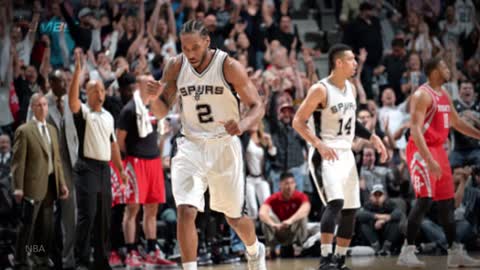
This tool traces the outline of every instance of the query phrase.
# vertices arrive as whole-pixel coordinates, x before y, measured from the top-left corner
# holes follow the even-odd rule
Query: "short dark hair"
[[[464,79],[460,81],[458,85],[460,88],[462,84],[470,84],[474,85],[473,81],[469,79]]]
[[[427,77],[429,77],[431,73],[435,70],[443,59],[440,57],[434,57],[432,58],[427,60],[424,67],[424,71]]]
[[[189,20],[182,26],[180,34],[198,33],[201,36],[207,36],[209,35],[208,31],[203,23],[199,20]]]
[[[367,106],[359,106],[359,108],[358,108],[356,113],[357,115],[357,117],[360,113],[360,112],[364,111],[368,112],[371,117],[373,117],[374,116],[372,112],[369,110]]]
[[[287,180],[285,179],[291,178],[295,178],[293,174],[289,172],[283,172],[280,176],[280,181]]]
[[[403,48],[405,47],[405,43],[403,39],[401,38],[396,38],[392,40],[391,45],[393,47],[398,47]]]
[[[338,58],[342,57],[345,51],[352,51],[352,48],[349,46],[348,45],[339,43],[340,44],[336,44],[331,47],[328,54],[329,64],[329,71],[332,71],[335,67],[335,62]]]

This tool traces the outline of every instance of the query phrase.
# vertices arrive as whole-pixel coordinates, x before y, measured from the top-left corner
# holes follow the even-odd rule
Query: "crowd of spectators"
[[[167,59],[181,52],[178,35],[183,23],[191,19],[201,20],[210,33],[212,47],[223,50],[245,66],[267,109],[264,119],[241,136],[246,170],[248,215],[256,220],[258,230],[268,244],[271,257],[284,256],[320,255],[316,245],[305,244],[316,233],[310,223],[319,221],[322,206],[309,177],[306,156],[307,145],[291,126],[295,110],[313,83],[327,74],[320,74],[319,63],[324,63],[319,46],[308,47],[295,28],[293,0],[125,0],[0,0],[0,175],[2,179],[10,177],[11,169],[17,165],[12,158],[22,145],[14,134],[21,125],[32,120],[39,93],[47,97],[50,118],[56,126],[65,181],[71,198],[55,207],[56,231],[62,231],[63,245],[53,247],[49,255],[58,269],[67,268],[75,267],[74,243],[71,237],[75,232],[75,217],[66,217],[74,210],[86,207],[76,194],[81,184],[73,182],[77,150],[71,147],[86,136],[74,134],[73,117],[80,117],[69,111],[68,93],[73,80],[80,86],[79,98],[82,103],[87,103],[87,90],[90,79],[103,82],[106,96],[102,107],[111,114],[117,126],[121,110],[132,97],[142,76],[150,75],[159,81]],[[311,1],[302,3],[304,9],[323,7],[322,1],[329,2],[336,10],[336,30],[340,41],[353,47],[359,65],[357,75],[351,79],[359,91],[357,116],[364,125],[383,139],[391,158],[381,165],[372,146],[363,139],[355,139],[353,147],[358,164],[361,192],[362,208],[358,215],[353,245],[370,245],[379,256],[398,253],[404,239],[406,217],[415,199],[409,176],[405,153],[409,124],[409,100],[412,93],[427,80],[421,63],[434,56],[441,56],[452,71],[452,79],[444,86],[450,94],[460,116],[480,129],[480,2],[475,0],[371,0]],[[447,146],[454,176],[456,208],[457,239],[471,249],[480,248],[480,200],[480,142],[453,131]],[[158,243],[164,256],[173,260],[178,258],[175,230],[176,217],[170,179],[170,158],[175,148],[174,139],[182,126],[175,108],[165,119],[160,119],[158,141],[165,179],[166,202],[158,210]],[[208,210],[198,217],[200,264],[233,262],[241,259],[244,249],[238,238],[214,212]],[[121,225],[125,209],[120,194],[124,191],[119,176],[112,165],[111,189],[113,202],[110,236],[104,238],[116,257],[109,260],[111,264],[123,264],[125,244]],[[446,239],[436,223],[436,215],[430,213],[422,224],[423,235],[417,239],[420,252],[446,254]],[[81,69],[76,77],[74,52],[77,48],[81,58]],[[16,219],[1,219],[1,226],[17,228]],[[137,232],[136,241],[139,246],[147,238]],[[83,247],[83,259],[87,260],[87,247]],[[108,233],[105,227],[96,233]]]

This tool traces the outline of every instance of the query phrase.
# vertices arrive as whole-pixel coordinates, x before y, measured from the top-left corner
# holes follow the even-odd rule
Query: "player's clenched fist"
[[[225,129],[227,132],[229,134],[233,136],[238,136],[242,134],[244,130],[243,129],[238,122],[233,120],[230,120],[226,122],[219,122],[223,124],[224,124]]]

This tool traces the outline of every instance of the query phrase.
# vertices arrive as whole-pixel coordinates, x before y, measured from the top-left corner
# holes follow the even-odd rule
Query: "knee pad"
[[[338,200],[333,200],[327,203],[326,209],[325,209],[321,219],[321,232],[324,233],[331,233],[333,234],[335,227],[336,221],[338,217],[338,215],[341,211],[343,207],[344,201],[343,199],[336,199]]]
[[[355,226],[355,221],[356,213],[357,209],[346,209],[341,211],[341,219],[337,232],[337,237],[345,238],[346,239],[350,239],[352,238]]]

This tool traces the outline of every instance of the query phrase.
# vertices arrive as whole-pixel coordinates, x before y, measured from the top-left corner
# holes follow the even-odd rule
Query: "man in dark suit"
[[[10,137],[6,134],[0,134],[0,178],[6,177],[10,174],[11,168],[11,142]]]
[[[71,195],[65,200],[58,201],[55,216],[56,239],[63,239],[63,242],[55,242],[54,247],[56,247],[54,254],[55,269],[72,269],[75,267],[74,248],[76,219],[75,215],[76,205],[76,198],[74,190],[73,177],[73,169],[78,157],[78,139],[75,127],[72,113],[68,105],[68,98],[66,94],[66,80],[63,71],[59,70],[54,70],[49,76],[49,82],[52,90],[45,96],[48,102],[48,113],[47,122],[56,128],[59,141],[59,149],[64,173],[65,183]]]
[[[22,221],[19,227],[15,253],[15,263],[16,269],[29,269],[30,265],[27,260],[28,255],[35,255],[36,260],[35,270],[47,266],[49,249],[52,232],[53,204],[57,198],[64,199],[68,197],[69,192],[65,183],[58,143],[57,133],[54,127],[46,122],[48,111],[48,100],[41,94],[33,94],[31,101],[34,118],[21,126],[16,130],[13,150],[12,171],[14,194],[16,199],[22,206]]]

